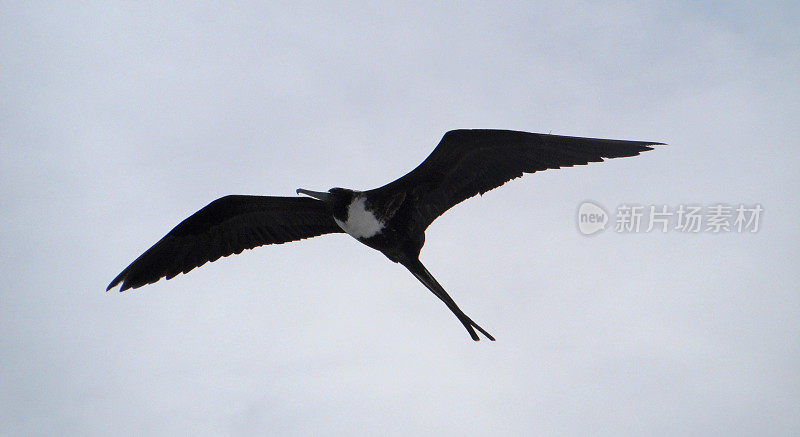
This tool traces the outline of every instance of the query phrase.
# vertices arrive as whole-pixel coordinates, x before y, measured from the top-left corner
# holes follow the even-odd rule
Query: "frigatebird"
[[[454,130],[446,133],[431,154],[416,168],[401,178],[376,189],[361,191],[336,187],[324,192],[297,189],[296,193],[309,197],[286,197],[230,195],[217,199],[180,223],[121,272],[108,286],[107,291],[121,283],[120,291],[143,286],[163,278],[170,279],[181,273],[185,273],[210,261],[262,245],[283,243],[331,233],[347,233],[362,243],[383,253],[388,259],[405,267],[453,312],[475,341],[480,340],[475,329],[494,342],[494,337],[467,316],[420,261],[419,256],[425,240],[425,231],[434,220],[455,205],[475,195],[484,193],[526,173],[603,161],[603,159],[634,156],[664,143],[573,137],[505,130]]]

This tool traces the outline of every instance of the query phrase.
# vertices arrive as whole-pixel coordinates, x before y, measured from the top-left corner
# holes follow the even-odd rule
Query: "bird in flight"
[[[446,133],[432,153],[414,170],[387,185],[367,191],[333,188],[324,193],[297,188],[297,193],[309,197],[286,197],[230,195],[217,199],[180,223],[121,272],[107,287],[107,291],[121,284],[120,291],[144,286],[165,277],[169,279],[222,257],[264,245],[284,243],[331,233],[347,233],[362,243],[383,253],[388,259],[405,267],[453,312],[475,342],[480,339],[476,330],[493,342],[495,338],[465,314],[420,261],[419,256],[425,240],[425,231],[436,218],[455,205],[478,194],[483,194],[527,173],[604,161],[602,159],[634,156],[664,143],[574,137],[503,130],[454,130]]]

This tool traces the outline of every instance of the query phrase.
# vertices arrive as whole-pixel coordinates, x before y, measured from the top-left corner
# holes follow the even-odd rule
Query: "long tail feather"
[[[465,314],[463,312],[439,283],[418,259],[401,263],[436,296],[443,301],[465,327],[474,341],[479,341],[480,337],[476,334],[475,329],[476,329],[490,340],[495,342],[495,338],[486,331]]]

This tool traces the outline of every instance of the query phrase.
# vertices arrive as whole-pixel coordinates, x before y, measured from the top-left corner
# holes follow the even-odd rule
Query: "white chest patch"
[[[365,197],[359,196],[354,198],[348,207],[348,214],[347,221],[343,222],[335,218],[336,223],[347,233],[356,238],[368,238],[373,236],[380,232],[384,228],[384,223],[377,219],[373,213],[365,208]]]

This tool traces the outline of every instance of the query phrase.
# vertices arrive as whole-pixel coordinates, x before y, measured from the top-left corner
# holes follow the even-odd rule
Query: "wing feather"
[[[389,193],[401,187],[409,187],[418,201],[416,207],[416,225],[424,230],[438,217],[453,206],[473,196],[487,192],[527,173],[598,162],[611,158],[634,156],[664,143],[573,137],[503,130],[454,130],[446,133],[436,148],[418,167],[399,179],[373,191]]]
[[[330,233],[342,232],[327,210],[323,202],[306,197],[281,197],[230,195],[216,200],[181,222],[154,245],[135,260],[110,283],[108,290],[122,283],[121,291],[155,282],[164,277],[169,279],[220,258],[262,245],[283,243]]]

